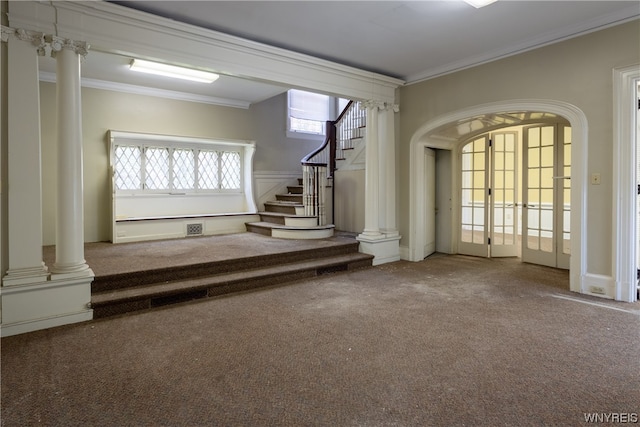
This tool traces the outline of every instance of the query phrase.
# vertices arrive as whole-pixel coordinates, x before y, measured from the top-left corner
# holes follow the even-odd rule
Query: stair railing
[[[336,133],[336,150],[335,159],[345,159],[344,151],[353,149],[357,143],[365,137],[366,125],[366,110],[361,105],[361,101],[352,101],[347,104],[345,109],[338,118],[335,123]]]
[[[328,177],[332,177],[336,168],[336,159],[344,159],[344,150],[353,149],[356,143],[365,136],[366,112],[359,101],[350,101],[335,121],[326,121],[326,133],[327,137],[322,145],[302,159],[303,177],[303,203],[305,211],[305,215],[316,216],[318,225],[326,225],[325,200],[325,190]],[[335,190],[335,183],[332,189]]]
[[[335,126],[333,121],[326,121],[326,133],[327,137],[322,145],[314,151],[303,158],[301,162],[303,171],[303,202],[305,215],[317,217],[317,225],[326,225],[325,198],[325,191],[327,183],[328,169],[333,171],[335,167],[335,149]]]

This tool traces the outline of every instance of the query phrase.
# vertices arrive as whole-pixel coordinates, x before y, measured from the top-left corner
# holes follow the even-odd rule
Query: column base
[[[378,237],[371,239],[364,233],[363,233],[356,237],[360,244],[360,252],[372,255],[374,255],[373,265],[378,265],[391,262],[399,261],[400,259],[399,241],[402,236],[389,236],[381,235],[380,239]]]
[[[9,287],[3,286],[0,295],[2,307],[2,321],[0,332],[2,337],[35,331],[77,322],[87,321],[93,319],[93,312],[90,308],[92,276],[72,279],[54,279],[28,285]]]
[[[13,269],[8,270],[2,280],[2,285],[7,287],[41,283],[47,281],[49,276],[48,270],[44,263],[41,264],[43,265],[29,268]]]
[[[50,268],[52,280],[72,278],[93,277],[94,273],[87,264],[83,262],[84,263],[64,264],[56,263]]]

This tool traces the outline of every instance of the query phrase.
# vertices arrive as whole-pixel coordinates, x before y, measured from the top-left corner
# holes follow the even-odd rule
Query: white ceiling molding
[[[640,8],[636,4],[627,8],[605,15],[593,20],[579,23],[573,26],[566,26],[559,30],[548,32],[540,36],[528,39],[520,43],[512,45],[507,48],[469,57],[463,60],[444,64],[407,77],[406,84],[412,84],[466,69],[525,52],[600,30],[640,18]]]
[[[374,99],[386,102],[393,102],[395,98],[395,89],[405,83],[401,80],[255,42],[125,8],[111,3],[102,2],[9,2],[9,20],[12,27],[42,31],[70,39],[86,41],[91,45],[91,49],[151,60],[161,60],[172,64],[192,66],[222,74],[253,79],[355,99]]]
[[[81,86],[90,88],[141,95],[184,101],[200,103],[219,106],[244,109],[248,109],[252,105],[248,102],[231,99],[222,98],[161,89],[115,82],[86,78],[81,78]],[[39,78],[41,81],[55,83],[57,74],[48,72],[39,72]]]

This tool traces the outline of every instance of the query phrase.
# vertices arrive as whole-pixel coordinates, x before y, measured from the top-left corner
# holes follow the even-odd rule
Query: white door
[[[490,257],[516,257],[518,253],[518,210],[517,206],[518,196],[518,134],[514,132],[498,132],[491,135],[489,147],[491,161],[490,168],[491,173],[489,197],[490,205],[490,222],[489,245]]]
[[[461,193],[460,197],[461,205],[458,252],[462,254],[485,257],[489,256],[488,227],[489,219],[488,199],[489,177],[488,171],[489,167],[489,135],[483,135],[472,140],[463,146],[461,153]]]
[[[425,199],[426,203],[425,210],[425,237],[424,256],[427,257],[436,251],[436,164],[436,154],[434,149],[425,148]]]
[[[570,188],[571,130],[569,126],[561,125],[537,125],[524,128],[523,172],[522,261],[554,267],[569,269],[570,252]]]

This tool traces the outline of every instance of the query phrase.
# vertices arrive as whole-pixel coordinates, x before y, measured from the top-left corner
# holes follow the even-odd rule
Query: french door
[[[522,129],[522,145],[519,139],[519,131],[509,130],[478,136],[464,145],[461,151],[461,203],[458,253],[486,257],[507,257],[521,255],[522,261],[568,269],[570,252],[570,188],[571,130],[569,126],[555,124],[529,126]]]
[[[524,191],[523,198],[523,228],[522,261],[561,268],[569,269],[570,255],[570,226],[571,127],[564,125],[537,125],[524,128],[523,136],[523,163],[524,167],[523,180]]]
[[[518,256],[518,141],[517,132],[500,132],[477,137],[463,147],[461,155],[462,174],[461,185],[461,217],[460,240],[458,249],[459,253],[477,256],[503,257]]]

